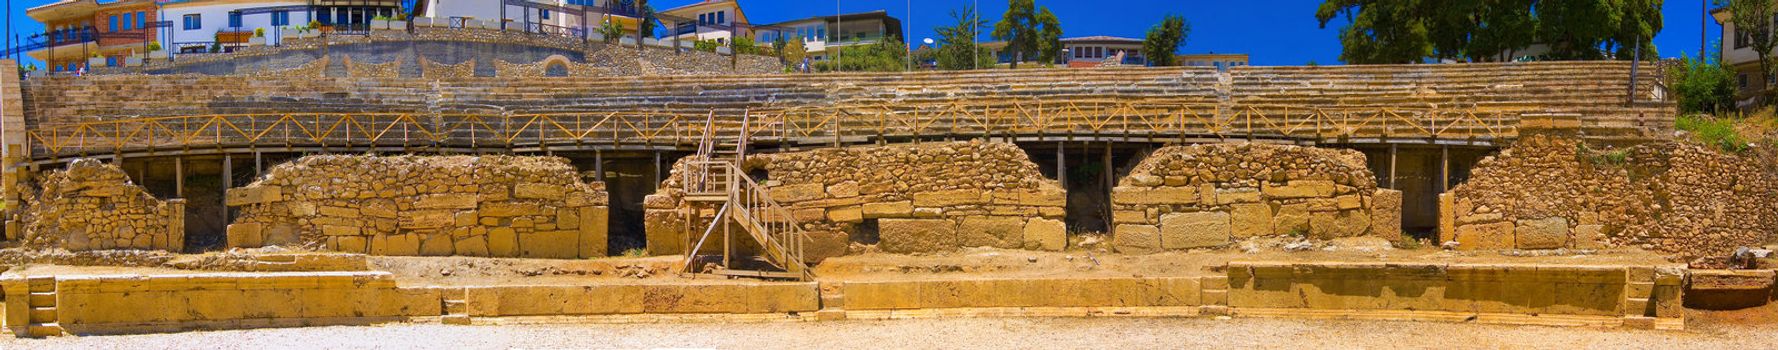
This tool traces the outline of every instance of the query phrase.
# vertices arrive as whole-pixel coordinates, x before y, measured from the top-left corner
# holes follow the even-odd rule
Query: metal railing
[[[1162,138],[1210,137],[1321,140],[1369,138],[1374,139],[1498,140],[1517,137],[1519,114],[1530,110],[1460,108],[1405,108],[1383,107],[1311,108],[1287,105],[1246,105],[1224,106],[1214,103],[1172,103],[1134,100],[953,101],[941,103],[891,103],[800,107],[752,112],[758,126],[745,136],[769,141],[821,142],[828,140],[908,137],[1079,136],[1108,136]],[[501,147],[587,144],[653,144],[694,145],[705,131],[704,119],[713,112],[707,111],[627,111],[483,114],[361,113],[294,113],[119,117],[97,121],[33,125],[27,132],[35,156],[99,154],[130,150],[236,146],[310,146],[333,147],[393,146]],[[717,114],[718,127],[737,124],[741,116]]]

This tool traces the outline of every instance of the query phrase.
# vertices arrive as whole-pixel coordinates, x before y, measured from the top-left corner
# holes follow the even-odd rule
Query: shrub
[[[162,49],[162,45],[156,41],[152,41],[148,43],[147,48],[148,51],[158,51]]]
[[[718,47],[723,46],[715,40],[700,40],[694,43],[694,49],[699,51],[712,52],[716,52]]]
[[[254,37],[264,37],[264,28],[255,28],[254,31]]]
[[[1673,83],[1672,91],[1678,101],[1679,107],[1682,113],[1702,113],[1719,114],[1733,110],[1735,89],[1733,80],[1735,73],[1721,65],[1719,61],[1712,61],[1707,58],[1696,60],[1685,58],[1680,61],[1680,66],[1670,72],[1668,80]]]
[[[1735,125],[1732,120],[1724,118],[1717,118],[1706,115],[1693,114],[1679,117],[1676,123],[1678,129],[1689,132],[1695,140],[1717,147],[1724,151],[1738,153],[1746,149],[1748,142],[1735,129]]]
[[[599,33],[603,36],[603,40],[608,43],[618,40],[623,34],[624,28],[621,23],[617,23],[613,21],[607,20],[599,27]]]

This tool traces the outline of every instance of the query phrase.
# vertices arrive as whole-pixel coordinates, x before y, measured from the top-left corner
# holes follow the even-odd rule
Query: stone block
[[[827,220],[837,223],[853,223],[862,222],[863,218],[861,206],[847,206],[843,207],[827,208],[825,214]]]
[[[519,236],[520,257],[554,259],[573,259],[578,257],[580,236],[579,231],[570,231],[559,230],[555,231],[541,231]]]
[[[1239,239],[1273,234],[1273,215],[1270,205],[1263,203],[1240,203],[1242,204],[1232,204],[1230,214],[1231,237]]]
[[[450,210],[439,209],[437,210],[424,210],[408,212],[401,216],[399,222],[399,227],[405,229],[413,230],[418,229],[432,229],[443,228],[453,226],[456,222],[456,213]]]
[[[540,209],[538,205],[533,203],[513,202],[495,202],[480,206],[479,210],[481,215],[485,217],[505,217],[528,216],[540,215]]]
[[[261,243],[264,246],[289,246],[298,245],[302,244],[300,235],[295,225],[284,223],[274,224],[264,229]],[[175,230],[175,232],[183,234],[183,230]]]
[[[1061,220],[1041,218],[1032,218],[1027,221],[1023,230],[1023,249],[1034,250],[1059,251],[1066,249],[1067,237],[1065,223]]]
[[[1587,249],[1598,249],[1607,247],[1608,238],[1605,233],[1603,225],[1593,224],[1583,224],[1575,227],[1572,236],[1574,248]]]
[[[337,238],[337,245],[336,250],[341,252],[354,253],[366,253],[368,246],[368,240],[363,236],[343,236]]]
[[[767,189],[773,200],[781,204],[788,204],[797,202],[822,199],[826,197],[825,188],[822,183],[807,183],[803,184],[794,184],[777,186]]]
[[[1124,205],[1183,205],[1196,204],[1199,199],[1196,187],[1158,187],[1154,188],[1138,187],[1115,187],[1112,196],[1113,203]]]
[[[1230,242],[1231,233],[1230,214],[1225,212],[1189,212],[1187,213],[1173,213],[1162,215],[1160,221],[1160,227],[1161,245],[1163,249],[1185,249],[1226,245]]]
[[[1119,224],[1129,223],[1130,224],[1148,224],[1152,223],[1148,217],[1146,211],[1138,210],[1113,210],[1113,222]]]
[[[392,256],[415,256],[419,255],[421,242],[419,234],[401,234],[397,235],[389,235],[384,240],[386,243],[385,254]]]
[[[1262,198],[1261,193],[1258,189],[1248,188],[1240,189],[1218,189],[1215,196],[1216,200],[1214,204],[1221,205],[1243,203],[1259,203]]]
[[[980,204],[987,204],[987,193],[981,190],[967,189],[953,190],[917,193],[913,194],[913,205],[917,207],[945,207],[961,205]]]
[[[1555,249],[1564,247],[1568,244],[1569,233],[1568,220],[1560,217],[1553,217],[1544,219],[1524,220],[1518,220],[1514,228],[1516,247],[1520,249]]]
[[[566,190],[561,186],[549,184],[535,183],[521,183],[513,186],[513,197],[519,199],[563,200],[565,196]]]
[[[848,252],[850,242],[848,233],[836,231],[813,231],[807,233],[808,240],[804,247],[804,259],[806,263],[813,264],[821,262],[828,258],[842,256]]]
[[[1401,227],[1402,221],[1402,192],[1397,190],[1379,189],[1373,194],[1370,211],[1371,219],[1371,235],[1391,239],[1402,236],[1403,232]]]
[[[1300,203],[1296,204],[1288,204],[1278,206],[1272,221],[1273,234],[1278,235],[1307,235],[1310,228],[1310,216],[1307,204]]]
[[[241,248],[257,248],[263,246],[263,225],[259,223],[235,223],[227,226],[226,238],[228,247]]]
[[[519,248],[518,235],[514,229],[509,227],[497,227],[489,229],[487,236],[489,255],[495,257],[518,257],[520,252]]]
[[[674,209],[677,205],[676,197],[663,194],[653,194],[644,197],[643,206],[646,209]]]
[[[1294,180],[1282,185],[1273,185],[1269,182],[1262,185],[1262,192],[1266,197],[1283,199],[1296,198],[1331,197],[1336,193],[1335,185],[1332,181],[1324,180]]]
[[[579,254],[581,258],[603,257],[608,255],[609,229],[609,207],[584,207],[578,208],[580,220],[578,227],[580,233],[579,244]]]
[[[1045,186],[1040,189],[1035,191],[998,191],[993,194],[995,204],[1004,204],[1030,206],[1058,206],[1065,205],[1067,200],[1067,193],[1058,187]]]
[[[278,186],[250,186],[248,187],[234,188],[228,189],[225,193],[225,205],[230,206],[241,206],[277,202],[282,200],[282,188]]]
[[[369,200],[361,202],[360,213],[365,216],[372,217],[392,219],[398,218],[398,211],[393,201],[385,199]]]
[[[351,236],[360,235],[361,231],[360,227],[348,226],[326,225],[322,225],[321,228],[323,235],[330,236]]]
[[[957,229],[958,244],[963,247],[1021,248],[1023,244],[1023,232],[1026,219],[1021,217],[993,216],[970,216],[963,218]]]
[[[455,255],[455,240],[452,235],[439,233],[419,235],[421,240],[420,245],[420,255],[427,256],[448,256]]]
[[[1342,210],[1340,211],[1318,211],[1310,213],[1310,225],[1309,232],[1310,236],[1319,239],[1328,239],[1363,236],[1367,234],[1371,225],[1369,212],[1362,210]]]
[[[477,207],[478,201],[478,195],[467,193],[452,193],[450,194],[436,194],[421,196],[415,202],[414,207],[418,209],[473,209]]]
[[[1116,226],[1114,231],[1113,244],[1115,250],[1120,253],[1127,254],[1152,254],[1162,251],[1162,243],[1159,228],[1153,225],[1122,224]]]
[[[490,256],[489,248],[487,242],[487,237],[485,236],[476,236],[456,238],[454,242],[454,246],[455,254],[460,256],[481,257],[486,257]]]
[[[1456,211],[1454,194],[1450,192],[1438,194],[1438,218],[1440,243],[1456,241],[1457,236],[1456,225]]]
[[[826,187],[827,196],[831,198],[845,198],[856,197],[860,195],[860,191],[858,183],[853,181],[846,181]]]
[[[323,216],[351,219],[359,218],[360,214],[358,210],[354,208],[350,208],[330,206],[321,206],[319,209],[319,213]]]
[[[879,223],[879,248],[886,252],[895,253],[916,253],[933,252],[953,250],[958,247],[957,228],[956,222],[946,219],[882,219]]]
[[[1514,238],[1513,234],[1514,224],[1510,222],[1495,222],[1497,223],[1461,225],[1457,227],[1455,241],[1459,242],[1459,249],[1468,250],[1487,250],[1508,249],[1514,246]]]
[[[861,215],[865,218],[881,218],[908,217],[912,215],[914,209],[911,201],[895,201],[897,202],[874,203],[863,203]]]

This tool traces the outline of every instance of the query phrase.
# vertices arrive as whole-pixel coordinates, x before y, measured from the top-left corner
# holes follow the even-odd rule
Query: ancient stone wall
[[[1393,238],[1400,236],[1400,191],[1379,190],[1362,153],[1356,151],[1280,145],[1244,143],[1177,146],[1160,149],[1141,162],[1113,191],[1114,246],[1119,252],[1143,254],[1168,250],[1223,246],[1238,240],[1259,236],[1288,235],[1325,239],[1371,235]]]
[[[29,198],[22,222],[27,245],[39,247],[59,247],[74,251],[116,249],[161,250],[180,251],[184,244],[184,201],[179,199],[164,201],[155,198],[142,188],[132,183],[126,173],[116,166],[91,159],[79,159],[70,163],[66,169],[48,172],[41,180],[41,192]]]
[[[474,60],[471,60],[456,64],[445,64],[423,59],[421,61],[421,76],[425,79],[458,79],[474,77],[476,64]]]
[[[1771,242],[1778,227],[1778,174],[1772,173],[1772,151],[1756,149],[1743,154],[1728,154],[1708,146],[1679,141],[1663,141],[1616,149],[1591,146],[1570,135],[1531,135],[1477,164],[1468,182],[1441,196],[1441,240],[1458,242],[1460,249],[1527,249],[1637,247],[1689,258],[1724,256],[1739,246],[1756,246]]]
[[[813,236],[815,256],[844,255],[848,241],[868,221],[876,223],[880,249],[887,252],[904,253],[941,252],[963,247],[1060,250],[1067,245],[1063,221],[1066,194],[1059,184],[1044,178],[1020,148],[1012,144],[974,141],[820,149],[813,151],[750,156],[745,167],[765,171],[764,183],[777,203],[785,205]],[[686,235],[682,218],[689,205],[680,200],[684,166],[676,166],[660,191],[646,200],[650,252],[656,254],[681,254]]]
[[[255,247],[271,245],[299,245],[337,251],[400,256],[473,256],[551,258],[582,258],[606,256],[608,199],[602,183],[583,183],[573,167],[562,158],[497,156],[311,156],[274,167],[260,181],[228,192],[228,205],[241,207],[239,218],[227,228],[229,247]]]
[[[398,59],[383,63],[371,63],[354,61],[349,55],[344,59],[349,77],[360,78],[392,78],[399,77],[400,68],[406,60]]]

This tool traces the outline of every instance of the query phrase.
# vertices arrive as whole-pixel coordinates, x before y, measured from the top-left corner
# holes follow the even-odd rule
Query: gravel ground
[[[1466,349],[1535,348],[1660,349],[1696,348],[1721,349],[1768,348],[1778,343],[1778,334],[1766,325],[1732,325],[1699,327],[1686,331],[1667,331],[1371,321],[1315,321],[1272,319],[1212,319],[1076,318],[1054,319],[1022,318],[990,319],[985,318],[797,323],[582,324],[501,326],[456,326],[401,324],[383,326],[294,328],[123,336],[62,337],[38,340],[0,337],[0,349],[303,349],[376,348],[401,349],[608,348],[831,349],[835,348],[906,349],[1122,349],[1231,347],[1246,348],[1303,348],[1326,349],[1409,348]]]

